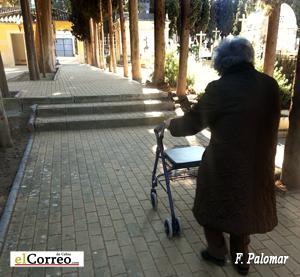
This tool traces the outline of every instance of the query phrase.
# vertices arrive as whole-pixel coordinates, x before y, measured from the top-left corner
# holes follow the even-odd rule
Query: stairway
[[[143,94],[109,95],[78,97],[73,97],[68,99],[56,97],[48,101],[43,100],[37,105],[35,127],[38,131],[61,130],[76,130],[123,127],[150,125],[155,125],[170,117],[174,116],[174,104],[167,93],[155,91],[151,93]]]

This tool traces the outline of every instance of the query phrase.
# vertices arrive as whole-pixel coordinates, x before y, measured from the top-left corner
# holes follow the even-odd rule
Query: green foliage
[[[188,75],[186,81],[187,83],[187,87],[189,91],[194,91],[193,86],[194,88],[195,82],[195,77],[190,75]]]
[[[99,21],[100,13],[100,1],[98,0],[91,0],[87,1],[83,0],[70,0],[70,20],[73,24],[72,29],[72,34],[77,38],[80,40],[89,40],[90,38],[89,23],[89,19],[92,18],[97,22]],[[106,1],[102,1],[102,3],[106,3]]]
[[[190,31],[192,35],[201,31],[206,31],[209,18],[210,4],[209,0],[191,0],[190,15],[191,13],[190,20],[190,27],[191,25]],[[176,34],[179,35],[181,27],[180,20],[180,0],[166,0],[166,12],[170,21],[169,26],[169,38]]]
[[[284,55],[277,55],[276,58],[277,65],[278,67],[282,67],[282,71],[285,75],[287,79],[288,79],[291,84],[292,82],[293,84],[295,75],[296,67],[297,57],[290,56]]]
[[[280,91],[281,103],[281,108],[283,109],[287,109],[291,106],[290,105],[292,94],[292,83],[287,79],[285,74],[283,73],[283,69],[280,65],[279,67],[277,62],[276,62],[274,70],[273,77],[277,82],[279,86]],[[256,65],[256,69],[259,71],[263,72],[263,65],[262,61],[258,61]]]
[[[171,37],[176,34],[178,34],[177,31],[177,22],[179,19],[179,15],[180,5],[179,0],[166,0],[165,4],[166,6],[166,13],[168,14],[169,22],[170,20],[169,27],[169,37]]]
[[[210,13],[210,4],[209,0],[198,0],[196,1],[191,1],[192,5],[191,10],[192,8],[191,23],[191,33],[194,34],[198,33],[201,31],[206,31],[208,25]]]
[[[190,51],[192,55],[194,55],[196,61],[200,61],[199,50],[199,45],[197,43],[193,43],[190,47],[189,51]]]
[[[179,69],[179,64],[178,59],[175,54],[176,53],[172,52],[166,54],[165,67],[165,74],[164,72],[165,78],[165,82],[169,84],[169,86],[174,87],[178,86],[177,85],[177,80]]]
[[[11,6],[15,7],[16,6],[20,6],[20,0],[7,0],[7,3]]]
[[[52,7],[56,9],[59,9],[65,11],[69,11],[70,13],[71,9],[71,5],[70,0],[52,0]]]
[[[72,34],[78,39],[82,41],[91,39],[90,38],[89,22],[89,18],[84,11],[85,1],[83,0],[70,0],[71,5],[71,9],[70,20],[72,23]]]
[[[166,54],[165,67],[165,74],[164,72],[165,78],[165,82],[171,87],[176,87],[177,85],[177,81],[179,70],[179,66],[178,57],[176,53],[177,52],[171,52]],[[194,76],[188,75],[187,78],[187,87],[190,91],[191,90],[195,83],[195,79]]]
[[[284,73],[281,71],[283,70],[282,67],[275,66],[273,77],[277,80],[280,90],[281,102],[281,108],[286,109],[287,109],[291,106],[290,105],[292,94],[292,85],[286,77]]]
[[[215,19],[217,27],[221,32],[221,36],[226,36],[232,31],[233,23],[235,15],[235,8],[234,4],[235,3],[230,0],[215,0],[214,2],[214,6],[216,19]]]
[[[244,14],[246,17],[255,10],[257,2],[257,0],[238,0],[238,5],[234,23],[233,26],[233,31],[232,31],[234,35],[238,35],[241,31],[241,22],[240,20]]]

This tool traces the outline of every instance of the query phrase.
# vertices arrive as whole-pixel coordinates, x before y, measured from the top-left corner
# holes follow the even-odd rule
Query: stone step
[[[46,105],[53,104],[60,104],[83,103],[88,103],[111,102],[129,101],[150,100],[148,99],[157,100],[164,100],[169,99],[168,93],[155,90],[145,90],[147,92],[139,94],[135,93],[129,94],[118,94],[98,95],[80,96],[82,95],[76,96],[64,96],[42,97],[29,97],[19,98],[19,100],[24,106],[28,107],[34,104]]]
[[[63,104],[43,105],[39,105],[37,109],[37,115],[40,117],[61,116],[72,115],[98,114],[113,113],[136,112],[142,112],[174,110],[174,104],[172,101],[158,100],[144,100],[142,101],[132,101],[114,102],[92,103],[85,103]]]
[[[154,111],[156,112],[140,112],[124,113],[104,114],[82,115],[69,115],[65,116],[49,117],[38,117],[35,122],[35,128],[39,131],[62,130],[73,130],[96,129],[107,128],[126,127],[133,126],[154,125],[158,124],[164,120],[171,117],[175,117],[175,112],[166,111],[164,112]]]

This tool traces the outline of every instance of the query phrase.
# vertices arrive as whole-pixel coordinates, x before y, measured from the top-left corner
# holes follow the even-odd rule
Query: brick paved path
[[[48,132],[36,133],[33,146],[6,239],[0,261],[0,276],[39,276],[208,276],[236,276],[230,263],[222,269],[205,263],[199,256],[199,250],[205,247],[203,232],[196,222],[191,212],[195,186],[194,180],[187,180],[173,183],[173,193],[176,209],[181,219],[183,227],[182,237],[171,240],[167,239],[163,229],[163,221],[168,215],[167,197],[162,189],[158,189],[158,212],[153,212],[149,199],[151,173],[154,157],[155,140],[151,128],[140,127],[82,131]],[[252,266],[250,276],[300,276],[300,194],[290,193],[284,197],[278,196],[279,225],[273,232],[263,235],[252,236],[252,251],[276,255],[291,255],[286,266]],[[81,250],[85,251],[85,265],[83,269],[70,268],[66,269],[54,268],[15,269],[13,273],[9,265],[9,251],[14,250]],[[174,139],[167,134],[165,140],[167,145],[187,144],[186,138]],[[188,141],[193,144],[206,143],[201,135]]]
[[[133,93],[142,93],[142,88],[141,84],[101,70],[97,68],[84,64],[73,64],[69,65],[64,65],[60,67],[56,80],[52,81],[35,81],[13,82],[8,82],[9,88],[12,91],[21,91],[20,97],[24,98],[29,97],[56,97],[96,95],[103,95]]]

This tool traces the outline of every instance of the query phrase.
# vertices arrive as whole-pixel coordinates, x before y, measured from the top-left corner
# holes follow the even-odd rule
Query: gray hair
[[[213,63],[214,67],[220,75],[223,75],[226,70],[232,66],[242,63],[249,63],[254,64],[254,50],[251,44],[247,39],[240,37],[233,37],[224,39],[214,51],[213,58]]]

